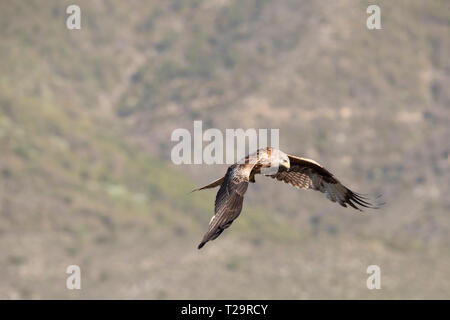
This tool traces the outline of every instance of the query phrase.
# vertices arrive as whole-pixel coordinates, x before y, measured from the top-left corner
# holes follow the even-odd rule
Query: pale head
[[[262,170],[261,173],[267,175],[271,175],[277,173],[280,169],[287,170],[290,168],[290,161],[288,155],[281,151],[277,149],[272,148],[268,148],[260,153],[259,161],[262,166]]]

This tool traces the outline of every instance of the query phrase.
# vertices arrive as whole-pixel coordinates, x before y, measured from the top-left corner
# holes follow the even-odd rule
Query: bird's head
[[[289,170],[290,166],[290,161],[288,155],[281,151],[276,149],[271,149],[271,151],[267,159],[263,160],[262,164],[265,169],[266,172],[263,174],[274,174],[281,170]],[[264,165],[264,162],[266,162],[266,165]]]
[[[280,151],[281,155],[279,163],[279,166],[283,167],[287,170],[289,170],[290,166],[290,161],[288,155]]]
[[[288,157],[286,155],[286,159],[283,159],[283,161],[281,163],[282,166],[286,168],[286,170],[289,170],[290,168],[290,161]]]

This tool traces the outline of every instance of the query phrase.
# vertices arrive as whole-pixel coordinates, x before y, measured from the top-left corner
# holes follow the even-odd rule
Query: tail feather
[[[222,177],[210,183],[209,184],[199,188],[192,190],[190,193],[197,191],[198,191],[202,190],[216,187],[221,185],[224,180],[225,177]]]

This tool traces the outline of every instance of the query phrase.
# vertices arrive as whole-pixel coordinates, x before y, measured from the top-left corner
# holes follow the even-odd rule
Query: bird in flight
[[[198,247],[199,250],[209,241],[217,238],[241,213],[244,195],[247,190],[249,183],[255,183],[255,174],[261,174],[282,181],[300,189],[312,189],[324,193],[328,199],[339,204],[344,207],[350,206],[362,212],[361,207],[376,209],[380,206],[372,204],[368,198],[347,188],[331,173],[314,160],[288,155],[277,149],[269,147],[269,148],[260,149],[253,154],[246,157],[241,161],[230,166],[224,176],[208,184],[192,191],[203,190],[220,186],[215,201],[215,214],[210,220],[208,229]]]

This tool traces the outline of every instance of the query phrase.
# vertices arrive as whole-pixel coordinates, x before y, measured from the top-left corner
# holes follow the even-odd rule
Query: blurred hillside
[[[0,266],[0,298],[276,298],[450,298],[450,201],[446,194],[450,186],[449,164],[450,6],[444,1],[378,1],[382,11],[382,30],[367,30],[366,23],[368,1],[228,1],[112,1],[77,1],[82,11],[82,29],[70,31],[65,26],[67,1],[20,1],[0,3]],[[286,152],[316,159],[357,192],[382,193],[387,204],[382,210],[363,214],[337,206],[318,193],[299,191],[261,176],[248,190],[242,215],[218,240],[210,243],[200,252],[195,249],[213,212],[215,191],[187,194],[192,188],[223,175],[227,166],[173,166],[170,160],[170,133],[177,128],[192,129],[194,120],[203,120],[205,128],[280,128],[280,148]],[[77,263],[82,269],[82,290],[76,292],[65,289],[66,266]],[[367,265],[378,264],[382,271],[382,290],[370,291],[365,286]]]

